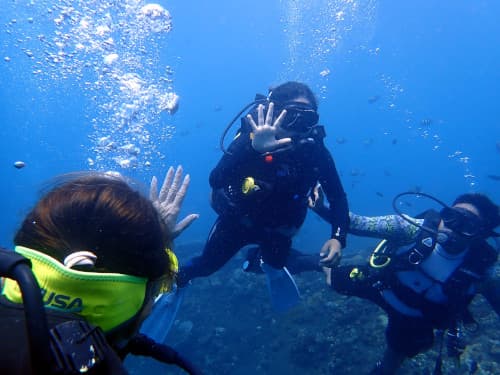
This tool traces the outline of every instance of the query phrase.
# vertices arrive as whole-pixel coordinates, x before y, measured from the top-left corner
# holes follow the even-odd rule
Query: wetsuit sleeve
[[[349,232],[356,235],[368,237],[383,238],[403,244],[410,243],[416,238],[419,231],[418,227],[409,223],[398,215],[372,216],[363,216],[350,213],[350,223]],[[410,219],[419,224],[423,223],[423,219]]]
[[[331,223],[332,229],[331,238],[338,239],[344,249],[346,245],[346,237],[349,226],[349,212],[347,198],[340,179],[333,159],[330,153],[323,144],[320,150],[319,160],[320,162],[320,175],[319,180],[329,204],[329,212],[327,221]]]
[[[324,201],[323,204],[318,205],[318,203],[312,210],[324,220],[330,223],[330,210],[328,206],[324,205]]]

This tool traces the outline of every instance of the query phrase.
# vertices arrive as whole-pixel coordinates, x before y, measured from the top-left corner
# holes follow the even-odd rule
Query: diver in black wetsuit
[[[341,248],[345,246],[349,218],[347,200],[332,157],[323,142],[324,128],[318,124],[317,101],[308,86],[297,82],[287,82],[270,91],[268,97],[261,97],[247,116],[241,119],[241,126],[235,138],[224,155],[210,175],[210,184],[212,188],[212,206],[219,216],[212,229],[202,254],[192,259],[180,267],[178,282],[180,286],[197,277],[207,276],[218,270],[246,244],[259,244],[262,250],[262,262],[275,269],[282,269],[285,265],[292,239],[303,223],[307,212],[309,194],[319,180],[323,187],[326,197],[331,204],[329,215],[332,226],[331,235],[321,250],[322,260],[325,264],[336,261]]]
[[[323,269],[327,277],[327,283],[336,292],[368,299],[383,308],[388,315],[388,325],[386,331],[387,348],[383,358],[373,370],[371,374],[394,374],[405,359],[429,349],[433,343],[435,335],[442,336],[446,332],[448,355],[458,360],[464,349],[462,324],[474,321],[466,308],[478,292],[484,296],[496,313],[500,316],[500,280],[494,269],[498,255],[498,241],[494,247],[486,239],[500,237],[494,230],[500,223],[499,207],[483,194],[464,194],[456,198],[451,207],[427,194],[418,194],[433,200],[444,207],[440,212],[430,210],[420,218],[411,218],[396,210],[398,215],[371,217],[350,214],[350,233],[363,236],[385,238],[374,251],[367,264],[345,265]],[[307,271],[318,271],[316,255],[308,255],[293,249],[286,265],[292,273]],[[329,211],[323,200],[321,191],[316,188],[309,206],[324,219],[329,221]],[[253,265],[260,249],[252,248],[248,254],[247,263]],[[441,352],[436,362],[435,374],[441,373]],[[254,265],[248,271],[257,272]],[[400,196],[414,193],[401,193]]]

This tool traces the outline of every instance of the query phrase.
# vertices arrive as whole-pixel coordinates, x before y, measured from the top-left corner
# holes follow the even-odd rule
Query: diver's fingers
[[[274,124],[274,126],[280,126],[283,121],[286,115],[287,111],[285,110],[283,110],[275,121]]]
[[[340,262],[341,254],[341,250],[334,247],[328,247],[328,253],[326,257],[320,259],[320,264],[324,265],[325,266],[334,266]]]
[[[174,173],[174,169],[171,165],[168,170],[159,193],[158,199],[160,202],[164,202],[166,197],[167,197],[169,188],[172,182],[173,177]]]
[[[320,251],[320,256],[323,257],[327,256],[329,248],[328,242],[326,242],[322,247]]]
[[[328,286],[331,286],[332,284],[332,279],[331,281],[332,275],[332,268],[328,267],[322,267],[322,269],[325,275],[325,281]]]
[[[316,203],[316,200],[313,200],[309,195],[308,200],[308,204],[309,208],[314,208]]]
[[[336,257],[338,257],[338,253],[329,253],[327,256],[321,259],[320,258],[320,263],[329,263],[333,262]]]
[[[183,182],[175,196],[173,201],[173,205],[179,208],[179,210],[185,197],[190,183],[190,176],[189,174],[184,177],[184,178]]]
[[[153,176],[151,180],[149,197],[152,202],[155,202],[158,198],[158,181],[156,177],[157,176]]]
[[[278,146],[283,146],[291,144],[292,140],[291,138],[282,138],[275,141],[277,142],[275,144]]]
[[[167,203],[172,203],[175,199],[180,186],[180,182],[182,177],[183,171],[183,169],[181,165],[179,165],[175,173],[174,178],[167,195],[166,200]]]
[[[260,104],[259,104],[257,112],[258,112],[258,123],[259,125],[263,125],[264,123],[264,112],[263,114],[264,109],[264,105]]]
[[[258,129],[258,128],[253,118],[249,113],[246,117],[252,128],[252,131],[255,133]]]
[[[274,109],[274,104],[272,101],[269,105],[266,117],[265,124],[268,125],[272,126],[272,122]]]
[[[174,238],[176,237],[188,227],[197,219],[199,218],[199,214],[189,214],[176,225],[174,232]]]

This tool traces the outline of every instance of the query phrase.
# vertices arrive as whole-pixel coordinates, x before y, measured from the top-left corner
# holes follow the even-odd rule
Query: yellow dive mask
[[[41,289],[43,302],[46,308],[77,314],[85,318],[90,324],[101,327],[105,333],[132,318],[139,312],[144,303],[149,279],[118,273],[109,273],[87,272],[75,270],[65,267],[62,263],[46,254],[21,246],[16,246],[15,251],[30,260],[32,264],[32,271],[36,278]],[[153,290],[148,294],[154,297],[171,289],[173,281],[172,274],[178,271],[178,263],[174,253],[167,249],[167,253],[173,266],[169,273],[156,280],[149,281]],[[9,300],[15,303],[22,303],[22,294],[16,281],[6,278],[2,293]]]

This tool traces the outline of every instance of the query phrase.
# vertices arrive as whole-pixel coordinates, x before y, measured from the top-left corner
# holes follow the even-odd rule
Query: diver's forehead
[[[457,208],[461,208],[466,210],[479,217],[480,217],[480,214],[478,209],[473,205],[469,203],[458,203],[453,206],[453,207]]]
[[[307,98],[300,96],[302,97],[293,98],[286,100],[288,101],[283,102],[279,102],[277,101],[273,103],[275,103],[275,107],[280,108],[286,108],[290,107],[291,108],[295,107],[304,108],[309,108],[314,109],[313,103],[311,103]]]
[[[295,103],[304,104],[310,105],[311,104],[309,100],[305,97],[302,96],[295,98],[290,101],[291,102]]]

